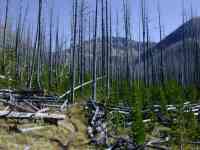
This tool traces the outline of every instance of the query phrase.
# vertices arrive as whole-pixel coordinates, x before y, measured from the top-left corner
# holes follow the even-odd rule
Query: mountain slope
[[[192,39],[199,38],[200,28],[200,17],[195,17],[197,18],[193,18],[182,25],[173,32],[170,34],[155,46],[156,49],[162,48],[166,48],[173,44],[182,40],[183,40],[183,38],[189,39],[190,38]]]
[[[165,79],[175,79],[185,83],[190,83],[195,82],[195,83],[200,80],[199,75],[200,69],[199,71],[200,64],[199,57],[200,45],[199,47],[200,40],[199,36],[200,30],[200,17],[196,17],[188,21],[182,25],[157,44],[151,49],[149,50],[151,54],[148,59],[149,61],[148,72],[147,70],[144,74],[143,67],[144,57],[147,61],[146,55],[147,57],[147,53],[143,53],[140,57],[141,57],[141,62],[137,61],[136,64],[136,70],[137,72],[141,72],[142,76],[145,74],[150,78],[154,77],[155,78],[159,80],[161,72],[162,69],[164,71]],[[163,52],[163,69],[161,67],[161,48]]]

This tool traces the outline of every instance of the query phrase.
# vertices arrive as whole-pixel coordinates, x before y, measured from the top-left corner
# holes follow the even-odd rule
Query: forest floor
[[[41,121],[33,122],[22,120],[18,121],[7,119],[0,119],[0,150],[85,150],[102,149],[92,146],[87,134],[87,120],[86,113],[82,104],[78,103],[68,107],[66,112],[64,112],[65,116],[66,116],[65,120],[58,122],[58,125],[50,125]],[[153,128],[154,129],[145,136],[148,141],[154,141],[158,140],[159,142],[160,133],[166,132],[171,132],[171,129],[163,126],[158,123],[156,123]],[[19,132],[18,129],[23,129],[32,128],[34,127],[44,127],[44,128],[23,133]],[[121,137],[126,137],[130,131],[130,130],[119,129]],[[173,150],[180,149],[175,145],[168,145],[168,148]],[[192,148],[188,145],[185,145],[185,150],[189,150]],[[148,150],[152,150],[149,147]],[[145,125],[148,126],[148,124]]]
[[[17,149],[18,150],[46,150],[44,149],[53,150],[67,150],[65,149],[74,150],[84,150],[91,149],[91,146],[89,144],[89,140],[86,131],[87,131],[87,127],[86,123],[87,119],[85,117],[85,113],[82,106],[80,104],[76,104],[71,107],[65,112],[67,118],[63,121],[58,123],[58,126],[45,124],[40,122],[33,123],[21,121],[15,122],[17,121],[2,119],[0,121],[0,149],[5,150]],[[21,133],[17,132],[16,128],[20,128],[35,127],[40,126],[44,126],[45,128],[39,130],[31,131],[25,133]]]

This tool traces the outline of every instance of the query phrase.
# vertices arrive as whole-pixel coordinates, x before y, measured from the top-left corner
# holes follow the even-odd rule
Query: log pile
[[[177,114],[179,106],[175,105],[166,105],[164,111],[162,110],[160,105],[155,105],[151,106],[148,106],[150,107],[142,110],[143,118],[143,122],[145,123],[150,121],[149,115],[153,113],[156,117],[158,122],[167,127],[169,127],[175,122],[173,122],[175,118],[170,118],[166,116],[166,112],[171,113],[172,113],[175,115]],[[128,120],[126,123],[126,126],[130,126],[132,122],[131,119],[132,119],[131,112],[132,114],[132,109],[129,107],[114,107],[110,106],[108,107],[109,113],[114,113],[116,112],[125,115]],[[181,110],[185,113],[192,113],[194,114],[200,123],[200,104],[190,104],[190,102],[185,102],[181,108]]]
[[[109,150],[125,149],[127,148],[131,150],[139,149],[143,146],[139,145],[138,145],[130,139],[123,138],[121,137],[117,137],[117,138],[110,135],[107,129],[107,125],[106,122],[107,120],[106,115],[107,111],[104,105],[103,105],[92,100],[90,100],[87,102],[86,109],[88,112],[88,134],[91,139],[91,142],[96,145],[104,145]],[[114,139],[114,142],[110,143],[109,144],[110,139]]]
[[[29,120],[43,120],[46,122],[56,124],[59,120],[63,120],[65,119],[65,115],[52,113],[48,112],[50,110],[49,106],[53,106],[51,105],[56,104],[59,106],[64,106],[58,104],[56,100],[57,100],[57,97],[53,96],[44,96],[44,92],[39,90],[23,90],[19,91],[15,90],[0,90],[0,103],[2,103],[1,107],[5,109],[0,111],[0,119],[3,118],[13,119],[20,120],[26,119]]]
[[[109,133],[108,129],[107,129],[109,124],[105,123],[110,119],[106,117],[107,113],[111,114],[116,112],[125,115],[127,119],[128,117],[127,128],[128,126],[129,128],[128,123],[133,123],[131,113],[132,115],[132,109],[128,107],[120,107],[122,106],[116,107],[109,106],[105,107],[103,104],[90,100],[87,103],[86,108],[88,112],[88,134],[91,139],[91,142],[96,145],[104,145],[109,150],[127,149],[127,148],[131,150],[147,149],[168,150],[169,148],[165,146],[169,139],[169,137],[151,140],[142,145],[137,145],[134,141],[134,140],[129,137],[126,138],[122,137],[115,137]],[[173,119],[168,116],[161,110],[161,106],[159,105],[154,105],[148,108],[149,109],[142,110],[143,116],[143,121],[144,123],[148,122],[152,122],[149,116],[150,113],[154,113],[157,118],[157,121],[165,126],[170,127],[173,123],[174,125]],[[184,104],[181,108],[181,110],[185,112],[189,112],[198,113],[198,118],[200,121],[199,113],[200,115],[200,105],[198,104],[189,104],[184,103]],[[166,112],[170,112],[177,113],[177,107],[179,106],[173,105],[167,105],[165,110]],[[108,142],[113,141],[112,144]]]
[[[104,106],[93,101],[94,100],[89,100],[87,104],[86,108],[88,112],[88,119],[88,134],[91,139],[91,141],[93,144],[100,145],[106,145],[107,141],[107,130],[105,120],[106,122],[106,110]]]
[[[115,143],[110,146],[109,147],[107,150],[119,150],[123,149],[134,150],[141,150],[145,147],[142,145],[137,145],[133,140],[120,137],[118,138],[117,138]]]

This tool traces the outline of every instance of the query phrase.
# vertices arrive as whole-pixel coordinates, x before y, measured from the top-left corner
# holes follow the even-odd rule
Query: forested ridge
[[[34,13],[29,10],[32,3],[21,1],[17,9],[15,19],[11,19],[13,0],[0,1],[0,12],[2,16],[0,20],[0,122],[0,148],[5,149],[84,149],[101,149],[116,150],[125,149],[129,150],[152,149],[164,150],[177,149],[184,150],[198,149],[200,142],[200,58],[200,18],[194,13],[192,7],[189,14],[184,5],[184,0],[181,7],[182,11],[182,25],[168,35],[164,35],[165,25],[162,21],[162,11],[160,1],[156,1],[157,16],[157,32],[159,36],[159,41],[155,42],[151,40],[151,20],[148,2],[144,0],[139,0],[139,15],[137,19],[140,26],[133,26],[132,16],[133,10],[129,0],[121,0],[120,12],[116,11],[112,6],[115,1],[111,0],[95,0],[91,5],[89,0],[73,0],[69,3],[71,8],[69,17],[70,21],[65,27],[70,31],[70,35],[66,35],[62,28],[62,22],[53,4],[44,0],[35,0],[35,6],[36,22],[30,22],[28,13]],[[139,30],[139,38],[135,38],[136,33],[133,27]]]

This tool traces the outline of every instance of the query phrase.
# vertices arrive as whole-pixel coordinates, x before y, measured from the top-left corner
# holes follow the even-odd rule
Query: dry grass
[[[12,120],[0,120],[0,149],[7,150],[15,150],[15,149],[19,150],[23,150],[27,147],[30,147],[30,150],[58,150],[62,149],[77,150],[84,150],[91,149],[89,144],[89,140],[86,133],[87,126],[86,125],[86,119],[84,113],[81,106],[79,105],[75,105],[66,112],[66,118],[64,121],[60,122],[58,126],[49,125],[45,125],[44,123],[27,123],[29,122],[24,123],[16,122]],[[24,133],[20,133],[16,132],[16,125],[17,123],[17,127],[23,128],[28,127],[40,126],[44,125],[47,127],[45,128],[40,130],[36,130],[31,132]]]

